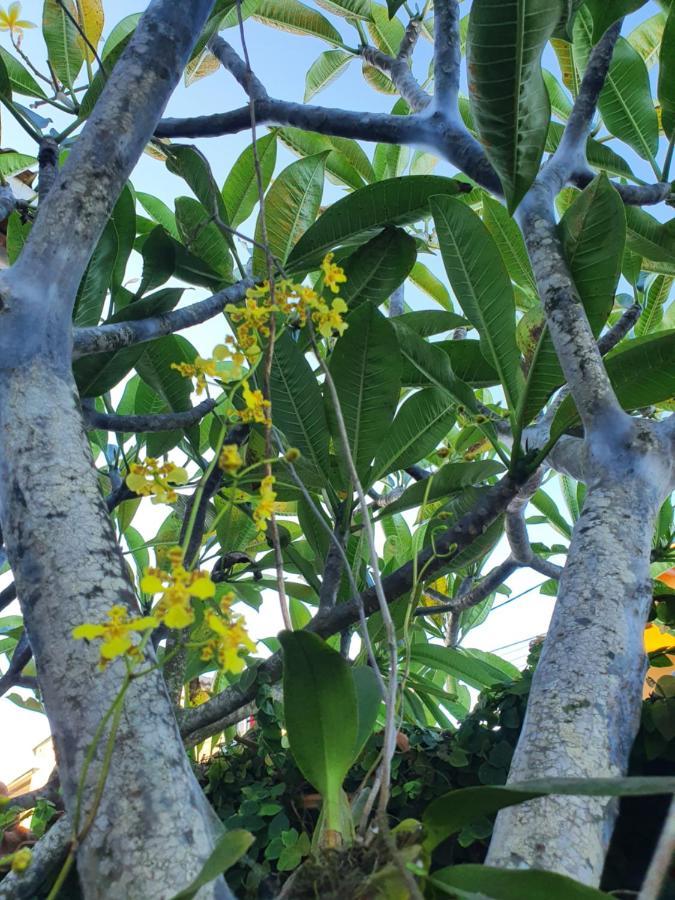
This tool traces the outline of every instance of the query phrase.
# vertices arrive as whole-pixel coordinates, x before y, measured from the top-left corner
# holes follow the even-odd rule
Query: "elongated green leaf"
[[[325,17],[318,12],[306,6],[298,0],[260,0],[252,14],[253,18],[279,29],[296,34],[314,36],[335,44],[342,44],[342,39],[339,32],[335,28]]]
[[[29,71],[13,56],[4,48],[0,47],[0,58],[4,62],[12,92],[41,99],[47,98],[45,92]]]
[[[84,53],[80,36],[75,26],[64,10],[63,5],[67,6],[72,16],[77,20],[77,10],[73,0],[65,0],[62,6],[57,0],[44,0],[42,30],[44,39],[48,52],[49,60],[59,80],[72,89],[84,59]]]
[[[371,303],[361,306],[348,316],[348,329],[338,341],[331,356],[330,367],[337,391],[349,439],[349,445],[359,478],[363,480],[381,443],[383,435],[391,423],[400,393],[400,368],[398,344],[392,325]],[[336,447],[341,448],[330,397],[326,395],[329,421]]]
[[[212,215],[196,200],[190,197],[178,197],[175,201],[176,223],[184,245],[190,252],[207,264],[212,271],[226,281],[232,279],[232,264],[228,241],[213,219]]]
[[[243,151],[234,164],[223,185],[222,194],[230,224],[236,228],[250,216],[258,202],[259,196],[254,162],[253,147],[249,146]],[[277,150],[275,133],[264,136],[257,140],[256,145],[262,180],[263,191],[267,189],[275,167]]]
[[[433,873],[430,880],[436,889],[444,889],[450,896],[470,898],[478,897],[493,900],[521,900],[526,897],[530,900],[604,900],[608,899],[610,895],[560,874],[532,869],[527,871],[513,871],[472,864],[464,864],[442,869]]]
[[[175,240],[179,240],[179,235],[174,213],[159,199],[151,195],[137,191],[135,196],[143,208],[154,221],[161,225]]]
[[[456,417],[446,392],[435,387],[417,392],[407,399],[398,412],[389,429],[384,436],[373,466],[374,477],[379,478],[391,471],[403,469],[426,457],[450,431],[456,421]]]
[[[198,876],[190,885],[173,896],[172,900],[192,900],[201,888],[215,879],[234,865],[248,849],[255,840],[254,836],[249,832],[241,829],[232,829],[221,836]]]
[[[469,486],[476,485],[503,472],[504,468],[502,464],[495,460],[484,460],[474,462],[448,463],[441,468],[429,479],[425,479],[409,486],[398,499],[384,508],[380,517],[420,506],[425,503],[430,503]]]
[[[597,43],[609,26],[624,16],[644,5],[647,0],[614,0],[610,3],[606,3],[602,0],[585,0],[585,5],[592,21],[592,32],[591,39],[593,45]]]
[[[281,172],[270,188],[265,199],[264,211],[269,251],[283,264],[291,251],[314,221],[320,206],[323,190],[326,152],[293,163]],[[253,270],[255,275],[264,275],[267,271],[267,264],[264,252],[255,246],[253,256]],[[263,243],[262,221],[259,214],[255,235],[257,242]]]
[[[658,96],[661,106],[661,118],[665,134],[671,139],[675,131],[675,6],[671,5],[666,24],[664,29],[659,58]]]
[[[14,173],[20,172],[31,166],[37,165],[37,158],[11,150],[0,150],[0,176],[5,177]]]
[[[520,355],[515,339],[515,304],[510,279],[496,245],[487,229],[478,216],[468,206],[448,198],[432,198],[431,205],[443,261],[451,286],[467,317],[479,331],[486,358],[493,363],[499,374],[509,408],[515,412],[522,387],[522,375],[520,369]]]
[[[565,122],[570,115],[572,108],[572,103],[555,76],[547,70],[543,68],[542,72],[549,97],[552,113]]]
[[[646,298],[643,311],[635,327],[635,333],[638,338],[655,330],[663,319],[663,309],[669,297],[674,278],[668,275],[657,275],[652,278],[646,293]]]
[[[328,428],[320,388],[309,363],[298,346],[287,331],[276,340],[271,373],[271,396],[275,424],[285,435],[290,445],[300,450],[306,461],[310,462],[323,481],[329,474],[328,449]]]
[[[360,175],[343,155],[335,149],[329,137],[299,129],[287,127],[289,128],[279,128],[276,133],[285,145],[301,157],[313,156],[322,153],[327,154],[325,158],[325,167],[328,178],[335,183],[344,184],[352,188],[357,189],[363,186],[364,182]]]
[[[329,12],[344,18],[353,19],[369,20],[371,16],[370,2],[367,0],[317,0],[317,4]]]
[[[475,410],[475,399],[472,391],[453,371],[447,354],[439,346],[427,342],[407,326],[394,319],[392,323],[395,329],[404,363],[401,376],[403,386],[424,387],[435,386],[446,392],[457,405]]]
[[[498,4],[487,0],[475,0],[471,8],[467,52],[471,108],[475,124],[486,152],[501,179],[510,212],[515,209],[535,178],[542,159],[550,114],[549,98],[541,71],[541,56],[562,15],[562,0],[502,0]]]
[[[509,275],[513,281],[525,290],[537,295],[536,284],[521,232],[516,223],[501,203],[486,194],[483,198],[483,220],[494,240],[499,250]]]
[[[404,36],[404,26],[398,18],[390,18],[391,11],[376,3],[371,2],[371,17],[367,24],[368,30],[374,45],[389,56],[396,57],[402,40]]]
[[[122,287],[130,254],[132,250],[136,233],[136,218],[134,198],[130,188],[127,184],[121,193],[113,210],[110,221],[116,233],[117,245],[117,252],[112,275],[111,285],[114,301],[116,294]]]
[[[361,242],[374,235],[387,225],[404,225],[418,220],[429,214],[429,198],[434,195],[452,195],[465,190],[465,186],[456,180],[439,176],[409,176],[400,178],[394,178],[368,185],[332,204],[307,231],[294,248],[288,259],[288,268],[295,272],[305,271],[318,264],[326,252],[345,242]]]
[[[647,259],[667,263],[672,263],[675,252],[675,219],[662,223],[645,211],[636,207],[626,207],[625,211],[627,231],[627,245],[630,250]]]
[[[342,263],[347,279],[346,283],[342,286],[340,296],[352,309],[367,301],[378,306],[388,299],[391,295],[405,280],[415,261],[417,250],[415,240],[402,229],[390,227],[384,229],[381,233],[360,247]]]
[[[452,301],[449,292],[443,283],[431,272],[427,266],[420,262],[416,262],[411,271],[409,277],[413,283],[436,302],[447,310],[452,310]]]
[[[90,260],[79,288],[73,315],[73,324],[79,327],[96,326],[99,322],[104,304],[107,291],[111,283],[118,247],[116,231],[112,222],[108,222],[99,240]]]
[[[629,144],[639,155],[648,160],[653,159],[658,149],[658,120],[651,93],[646,65],[635,49],[624,38],[619,38],[615,46],[609,70],[598,103],[598,109],[609,132]],[[582,7],[576,17],[574,29],[574,47],[575,60],[580,70],[585,68],[592,45],[593,22],[586,7]]]
[[[345,70],[354,57],[349,53],[340,49],[336,49],[323,52],[310,67],[306,74],[304,100],[305,103],[338,78]]]
[[[467,650],[433,644],[416,643],[412,645],[410,656],[411,662],[436,670],[440,670],[480,690],[491,685],[507,682],[513,679],[488,661],[471,656]]]
[[[207,212],[212,216],[217,214],[227,225],[227,213],[225,205],[212,173],[209,162],[197,147],[190,145],[172,145],[166,151],[167,155],[166,164],[169,171],[183,178]]]
[[[452,329],[471,326],[468,320],[452,312],[437,310],[420,310],[415,312],[405,313],[397,317],[398,323],[406,326],[414,331],[422,337],[427,337],[447,332]]]
[[[332,146],[348,161],[364,180],[369,183],[375,180],[375,176],[373,170],[369,157],[359,143],[355,140],[350,139],[337,136],[330,136],[329,140]]]
[[[532,498],[532,503],[539,511],[545,515],[555,529],[563,536],[568,539],[572,536],[572,527],[559,512],[559,505],[543,490],[539,489]]]
[[[560,224],[560,232],[564,253],[594,335],[598,336],[614,304],[614,296],[620,275],[626,234],[624,204],[605,176],[601,175],[596,178],[575,200],[565,213]],[[545,325],[536,346],[528,373],[527,390],[519,411],[520,422],[524,426],[542,409],[549,396],[565,381],[548,329]]]
[[[351,669],[351,674],[354,681],[357,699],[358,725],[354,751],[354,759],[357,759],[371,734],[382,702],[382,698],[377,677],[373,669],[368,666],[356,666]]]
[[[623,343],[606,358],[606,368],[618,399],[625,410],[633,410],[671,399],[675,394],[675,367],[672,362],[675,357],[675,329],[651,334]],[[558,436],[579,420],[572,398],[568,397],[561,404],[554,419],[551,431],[552,438]]]
[[[168,335],[146,345],[146,351],[136,364],[136,370],[141,377],[173,411],[184,411],[190,407],[190,395],[192,391],[191,380],[182,376],[178,371],[172,368],[173,363],[193,363],[197,353],[193,345],[180,335]]]
[[[500,383],[499,375],[493,365],[487,361],[481,349],[481,341],[470,339],[437,342],[434,346],[443,351],[448,357],[453,371],[458,378],[475,388],[491,387]]]
[[[666,20],[666,14],[659,12],[638,24],[628,35],[627,40],[643,59],[649,71],[658,61]]]
[[[112,29],[104,44],[101,55],[104,61],[119,43],[134,32],[137,25],[141,17],[141,13],[133,13],[121,19]]]
[[[340,789],[343,780],[353,761],[358,733],[358,719],[356,690],[348,662],[316,635],[300,631],[294,632],[282,631],[279,636],[284,658],[283,673],[284,706],[286,725],[290,747],[297,764],[304,776],[324,797]]]
[[[375,90],[379,93],[394,95],[398,93],[397,89],[389,77],[374,67],[369,65],[364,61],[362,65],[362,73],[365,81]]]

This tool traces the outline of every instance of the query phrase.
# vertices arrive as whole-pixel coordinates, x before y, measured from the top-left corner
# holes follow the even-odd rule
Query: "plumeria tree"
[[[0,154],[2,211],[8,265],[0,275],[0,521],[10,583],[0,595],[3,610],[18,597],[23,621],[6,620],[4,692],[17,685],[34,690],[49,718],[59,766],[48,788],[66,810],[32,851],[9,854],[0,897],[67,896],[77,882],[85,898],[231,897],[221,872],[247,849],[254,836],[222,829],[195,776],[193,748],[230,730],[283,693],[286,736],[300,772],[323,797],[310,857],[377,846],[382,870],[363,896],[597,897],[618,794],[673,791],[673,783],[623,780],[638,725],[645,673],[644,628],[657,655],[672,646],[675,333],[669,295],[675,273],[670,170],[675,142],[675,7],[634,0],[486,0],[380,4],[366,0],[154,0],[104,33],[102,0],[45,0],[42,23],[47,59],[25,53],[22,33],[33,25],[16,2],[0,12],[0,103],[25,132],[25,147]],[[506,786],[442,796],[402,840],[387,815],[397,731],[408,723],[448,730],[469,715],[470,692],[518,676],[507,661],[460,646],[519,567],[540,573],[557,599]],[[246,40],[246,19],[320,38],[330,47],[307,67],[305,103],[273,97],[251,69]],[[225,69],[247,94],[241,109],[208,108],[191,118],[161,118],[174,89]],[[432,852],[463,823],[499,810],[485,866],[439,867]],[[397,98],[390,113],[322,107],[313,98],[356,60],[367,86]],[[135,182],[132,172],[144,151],[185,184],[172,209]],[[193,138],[220,141],[246,131],[252,138],[220,186]],[[347,797],[342,782],[373,730],[383,734],[379,756],[357,796]],[[244,608],[277,604],[286,630],[257,647],[249,634]],[[674,846],[671,813],[640,896],[657,898]],[[202,355],[181,333],[204,322],[212,339]],[[557,544],[532,543],[530,525],[544,521],[561,536]],[[166,506],[166,519],[151,535],[143,515],[149,504]],[[276,163],[281,145],[299,157],[282,169]],[[500,539],[510,548],[496,567],[489,558]],[[202,288],[206,299],[183,301],[185,285]],[[301,868],[282,891],[300,897]],[[629,33],[622,16],[645,11]],[[327,178],[335,201],[321,206]],[[48,107],[60,130],[37,112]]]

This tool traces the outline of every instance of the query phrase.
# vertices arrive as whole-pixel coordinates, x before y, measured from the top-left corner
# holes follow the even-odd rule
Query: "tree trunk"
[[[669,452],[653,429],[634,421],[626,438],[605,454],[606,465],[592,465],[582,514],[575,527],[566,566],[560,582],[558,600],[532,684],[526,717],[509,775],[509,782],[551,777],[608,777],[624,775],[639,722],[642,688],[646,667],[643,633],[653,597],[649,565],[655,517],[671,486]],[[498,816],[487,859],[489,865],[513,868],[537,868],[562,873],[592,886],[599,883],[616,815],[617,801],[584,797],[552,796],[501,811]]]
[[[98,648],[72,638],[72,628],[84,622],[104,622],[106,610],[121,602],[136,610],[134,591],[102,499],[78,407],[77,393],[71,375],[36,355],[16,365],[21,349],[0,360],[0,499],[0,521],[38,671],[38,677],[53,735],[66,807],[72,815],[84,758],[100,720],[117,694],[126,669],[118,659],[103,672],[97,672]],[[170,897],[194,878],[213,847],[216,831],[215,819],[189,766],[160,670],[132,682],[126,698],[105,787],[95,819],[76,856],[85,897],[147,900]],[[86,820],[101,769],[103,741],[100,745],[85,789],[82,822]],[[222,878],[200,892],[199,897],[232,897]],[[151,649],[146,651],[147,663],[154,661]]]

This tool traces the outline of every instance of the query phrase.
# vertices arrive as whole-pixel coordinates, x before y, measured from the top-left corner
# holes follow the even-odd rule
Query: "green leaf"
[[[560,223],[559,229],[564,253],[594,336],[599,335],[613,307],[615,293],[620,275],[626,235],[624,205],[619,195],[604,175],[600,175],[579,195],[565,213]],[[527,379],[527,389],[519,410],[519,421],[523,427],[539,412],[555,389],[564,383],[564,377],[548,329],[545,325],[531,361]]]
[[[401,375],[403,385],[421,387],[436,386],[447,392],[454,402],[469,409],[475,409],[475,399],[470,388],[454,374],[447,354],[438,346],[427,342],[408,327],[394,319],[392,323],[395,329],[401,354],[404,360],[404,366]]]
[[[195,897],[201,887],[205,886],[233,866],[246,852],[253,843],[255,839],[253,835],[247,831],[240,829],[233,829],[224,833],[219,839],[197,878],[191,882],[189,886],[173,896],[172,900],[190,900]]]
[[[666,17],[664,13],[660,12],[639,23],[629,34],[627,40],[643,59],[649,71],[659,60],[659,52],[662,42]]]
[[[533,495],[532,504],[542,513],[547,517],[553,527],[564,537],[568,539],[571,538],[572,530],[571,526],[559,512],[559,506],[544,490],[540,489]]]
[[[83,120],[90,115],[103,91],[109,76],[133,35],[133,31],[126,34],[121,35],[120,40],[112,46],[108,53],[104,56],[105,74],[100,68],[96,73],[80,102],[80,107],[78,111],[78,117]]]
[[[658,149],[658,120],[651,93],[646,65],[638,53],[625,39],[620,37],[616,43],[606,79],[598,101],[598,109],[605,125],[609,132],[624,141],[645,159],[652,160]],[[585,68],[592,45],[592,20],[586,8],[582,7],[577,16],[574,28],[574,51],[576,63],[581,71]]]
[[[641,337],[655,330],[663,319],[663,309],[669,297],[671,288],[674,280],[673,276],[663,275],[657,275],[652,278],[646,292],[646,298],[643,311],[635,326],[635,337]]]
[[[317,4],[329,12],[348,19],[354,19],[369,20],[371,17],[370,0],[317,0]]]
[[[171,145],[166,148],[166,166],[169,171],[183,178],[207,212],[212,216],[217,214],[227,225],[227,212],[223,199],[215,181],[208,161],[197,147],[190,145]]]
[[[224,281],[230,281],[233,276],[231,259],[228,240],[213,220],[213,218],[200,202],[190,197],[182,196],[175,199],[176,222],[184,246],[194,255],[205,262],[210,269]]]
[[[11,150],[0,150],[0,176],[4,177],[23,170],[37,164],[37,158]]]
[[[285,31],[301,35],[309,35],[323,39],[331,43],[341,45],[342,41],[341,35],[325,17],[297,0],[260,0],[251,16],[259,21]]]
[[[112,274],[111,285],[114,301],[116,292],[122,287],[126,271],[127,263],[133,247],[136,231],[136,218],[134,197],[130,188],[127,184],[121,193],[113,210],[110,221],[115,230],[117,242],[117,252]]]
[[[458,378],[475,388],[490,387],[500,384],[499,376],[493,365],[487,361],[481,349],[481,342],[477,340],[468,339],[443,341],[436,343],[434,346],[443,351],[448,357],[453,371]]]
[[[477,658],[471,655],[470,651],[433,644],[414,643],[411,649],[410,658],[412,662],[435,670],[439,669],[449,675],[465,682],[469,685],[479,690],[497,684],[509,682],[512,678],[488,660]],[[488,658],[493,654],[485,654]]]
[[[172,363],[193,363],[197,353],[193,345],[180,335],[167,335],[145,345],[146,351],[136,364],[136,369],[141,377],[173,411],[184,411],[190,407],[190,395],[192,391],[191,379],[184,377],[172,367]]]
[[[661,107],[661,117],[664,131],[667,137],[672,140],[675,129],[675,5],[671,5],[663,34],[659,58],[658,96]]]
[[[383,435],[391,423],[400,393],[400,369],[398,345],[395,332],[390,322],[371,304],[364,304],[347,316],[348,327],[345,333],[337,342],[331,356],[330,366],[347,432],[350,448],[359,479],[363,481],[370,468],[370,463],[380,447]],[[342,454],[335,415],[329,395],[325,392],[331,431],[340,459]]]
[[[377,307],[387,300],[396,289],[403,283],[413,267],[417,252],[415,240],[402,229],[388,226],[379,234],[350,254],[342,263],[347,280],[341,287],[340,296],[352,309],[368,301]]]
[[[609,27],[620,18],[638,9],[645,4],[646,0],[612,0],[611,4],[600,0],[585,0],[585,6],[592,21],[592,30],[591,41],[594,46]]]
[[[369,184],[331,205],[307,231],[294,248],[288,259],[288,268],[294,272],[302,272],[318,265],[325,253],[346,242],[360,243],[371,237],[386,225],[404,225],[418,220],[429,214],[429,198],[434,195],[446,194],[452,195],[465,190],[465,186],[456,180],[439,176],[407,176]]]
[[[633,252],[649,260],[671,263],[675,252],[675,219],[662,223],[643,210],[636,207],[628,206],[625,209],[627,232],[627,246]]]
[[[78,327],[96,326],[100,319],[108,289],[111,283],[118,250],[117,232],[112,221],[109,221],[101,235],[87,267],[79,288],[73,315],[73,324]]]
[[[470,323],[464,318],[455,313],[438,310],[419,310],[397,316],[397,322],[411,329],[423,338],[447,332],[460,327],[470,327]]]
[[[32,75],[15,57],[2,47],[0,47],[0,58],[5,66],[12,92],[41,99],[46,99],[46,94],[42,88]]]
[[[14,210],[8,218],[7,225],[6,245],[8,260],[11,266],[17,260],[30,233],[33,224],[29,222],[22,222],[21,216]]]
[[[542,69],[542,73],[548,94],[552,112],[554,114],[564,121],[566,121],[572,110],[572,103],[555,76],[546,69]]]
[[[104,44],[101,54],[102,59],[105,61],[110,54],[122,41],[133,33],[139,22],[142,14],[140,13],[134,13],[128,15],[115,24]]]
[[[381,517],[436,501],[464,488],[481,483],[487,479],[502,473],[504,469],[503,465],[495,460],[483,460],[474,462],[447,463],[429,478],[413,484],[396,500],[384,508]]]
[[[391,8],[389,10],[372,1],[371,6],[371,18],[366,25],[374,45],[380,50],[390,56],[396,58],[405,32],[404,27],[400,20],[392,17]]]
[[[471,110],[484,149],[500,178],[510,211],[515,209],[537,175],[543,154],[550,113],[550,104],[540,65],[542,52],[561,18],[563,4],[558,0],[502,0],[498,4],[487,0],[475,0],[471,8],[467,52]]]
[[[299,449],[303,457],[312,464],[324,481],[330,473],[328,453],[328,430],[321,390],[309,363],[296,342],[285,332],[275,342],[271,373],[271,396],[275,424],[285,435],[289,445]]]
[[[259,201],[259,194],[254,161],[253,146],[251,145],[242,152],[232,167],[223,185],[222,196],[227,212],[227,219],[235,229],[250,216]],[[275,168],[277,151],[275,134],[271,133],[260,138],[256,143],[257,154],[262,178],[263,192],[267,189]]]
[[[483,221],[494,240],[499,250],[506,268],[511,279],[525,290],[537,297],[537,287],[527,253],[522,235],[518,226],[503,205],[486,193],[483,197],[482,205]]]
[[[341,49],[336,49],[323,52],[310,67],[306,74],[304,99],[305,103],[338,78],[345,70],[355,56]]]
[[[487,229],[478,216],[468,206],[448,198],[432,198],[431,205],[442,257],[451,286],[467,317],[479,331],[486,358],[494,364],[498,372],[510,410],[515,411],[522,388],[522,375],[520,369],[520,355],[515,339],[515,304],[510,279],[496,245]]]
[[[57,0],[45,0],[43,10],[43,19],[42,26],[43,36],[48,52],[48,58],[58,79],[68,87],[72,89],[80,69],[84,61],[84,53],[80,36],[78,31],[73,23]],[[63,0],[73,18],[77,19],[77,9],[72,0]]]
[[[639,776],[619,778],[552,778],[512,783],[508,785],[471,787],[450,791],[434,800],[425,810],[422,818],[427,834],[424,846],[431,851],[448,837],[458,832],[466,825],[483,816],[493,814],[504,808],[546,795],[613,796],[646,796],[675,793],[675,779],[671,777]],[[519,896],[530,898],[530,894],[525,892]]]
[[[623,342],[613,353],[605,358],[607,372],[617,397],[623,408],[629,411],[669,400],[675,395],[675,368],[672,363],[675,356],[675,329]],[[556,438],[577,422],[578,417],[572,398],[568,396],[560,405],[552,424],[551,439]]]
[[[375,90],[380,93],[394,95],[398,93],[397,89],[389,77],[374,67],[369,65],[364,61],[362,64],[362,74],[366,82]]]
[[[135,196],[143,208],[153,220],[164,227],[164,228],[176,241],[180,239],[174,213],[159,199],[151,195],[137,191]]]
[[[378,479],[392,471],[403,469],[426,457],[450,431],[455,423],[456,417],[449,400],[447,393],[437,388],[429,388],[415,393],[409,397],[399,410],[389,429],[384,436],[373,465],[374,476]]]
[[[287,127],[278,129],[276,133],[284,144],[301,157],[313,156],[322,153],[326,153],[325,162],[326,174],[333,183],[344,184],[352,188],[357,189],[363,186],[363,179],[346,158],[334,147],[330,138],[319,134],[299,129]]]
[[[416,262],[411,271],[409,277],[412,283],[447,310],[452,310],[452,301],[449,292],[443,283],[431,272],[427,266],[420,262]]]
[[[357,695],[349,664],[316,635],[301,631],[295,632],[283,631],[278,635],[283,651],[283,676],[284,710],[289,744],[297,765],[304,776],[326,799],[340,790],[343,781],[353,761],[358,732]]]
[[[437,870],[429,879],[436,889],[443,887],[447,889],[443,891],[453,897],[484,898],[491,900],[521,900],[526,897],[530,900],[604,900],[608,899],[610,895],[560,874],[536,870],[516,871],[494,868],[484,865],[464,864]]]
[[[358,758],[373,730],[382,701],[382,696],[377,677],[373,669],[368,666],[354,666],[351,671],[356,693],[358,726],[353,755],[354,761]]]
[[[281,172],[267,192],[263,211],[259,214],[255,232],[256,241],[264,244],[261,217],[264,211],[269,250],[281,263],[285,263],[294,247],[314,222],[319,209],[323,192],[326,152],[293,163]],[[264,252],[257,245],[253,252],[253,270],[255,275],[266,275],[267,263]]]
[[[165,231],[161,226],[156,226],[148,235],[142,246],[141,252],[143,259],[143,267],[141,284],[136,294],[141,295],[164,284],[173,275],[175,268],[175,253],[173,244],[168,240]]]

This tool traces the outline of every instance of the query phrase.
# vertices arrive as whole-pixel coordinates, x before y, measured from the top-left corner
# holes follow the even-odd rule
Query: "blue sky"
[[[319,54],[331,47],[324,42],[307,36],[289,35],[249,19],[244,26],[253,69],[272,94],[279,98],[300,101],[303,97],[306,70]],[[502,608],[495,610],[486,624],[471,635],[468,645],[493,650],[545,631],[553,602],[534,591]],[[21,711],[5,700],[0,700],[0,717],[3,733],[12,735],[11,743],[5,740],[0,750],[0,779],[8,779],[30,765],[30,749],[46,733],[46,723],[40,715]],[[220,71],[186,89],[182,84],[176,91],[167,110],[167,115],[184,116],[232,109],[245,103],[244,94],[227,72]],[[360,63],[355,59],[345,74],[311,101],[324,105],[364,110],[389,111],[397,98],[377,93],[365,84],[360,72]],[[189,193],[185,184],[167,171],[162,163],[144,154],[133,176],[133,182],[138,188],[161,198],[171,206],[176,195]],[[233,162],[250,141],[248,132],[223,138],[195,141],[209,159],[218,184],[222,184]],[[148,4],[137,0],[104,0],[107,19],[104,35],[124,16],[144,9]],[[26,138],[7,114],[2,114],[2,146],[33,153]],[[265,602],[264,617],[259,617],[252,628],[258,638],[281,627],[274,599],[270,598]],[[544,579],[528,570],[521,570],[508,581],[515,595],[540,583]],[[24,49],[39,66],[44,54],[40,30],[26,31]],[[187,334],[200,350],[209,351],[214,342],[212,326],[204,326]],[[430,44],[421,39],[415,59],[415,70],[423,79],[431,57]],[[629,18],[624,29],[626,35],[641,21],[659,10],[658,4],[650,2]],[[24,0],[21,17],[40,23],[42,0]],[[354,45],[358,42],[356,32],[341,19],[332,19],[348,43]],[[156,509],[143,514],[143,530],[150,535],[158,518],[163,518]],[[521,664],[526,648],[521,646],[503,651],[506,657]],[[276,172],[296,158],[280,146]],[[342,193],[338,187],[327,185],[324,202],[335,199]],[[223,35],[239,50],[240,46],[237,29],[231,29]],[[645,163],[638,161],[635,170],[650,179],[650,171]],[[555,73],[557,68],[553,54],[548,52],[544,63]],[[556,540],[538,528],[534,533],[534,539]],[[0,33],[0,44],[10,50],[9,36]],[[495,563],[506,555],[506,549],[501,545],[495,555]],[[406,299],[418,305],[421,301],[412,294]],[[449,168],[439,165],[436,173],[445,174]],[[366,151],[372,156],[373,145],[366,145]],[[251,223],[243,228],[252,234]],[[6,576],[0,579],[0,587],[6,583]],[[443,269],[433,266],[441,277]]]

